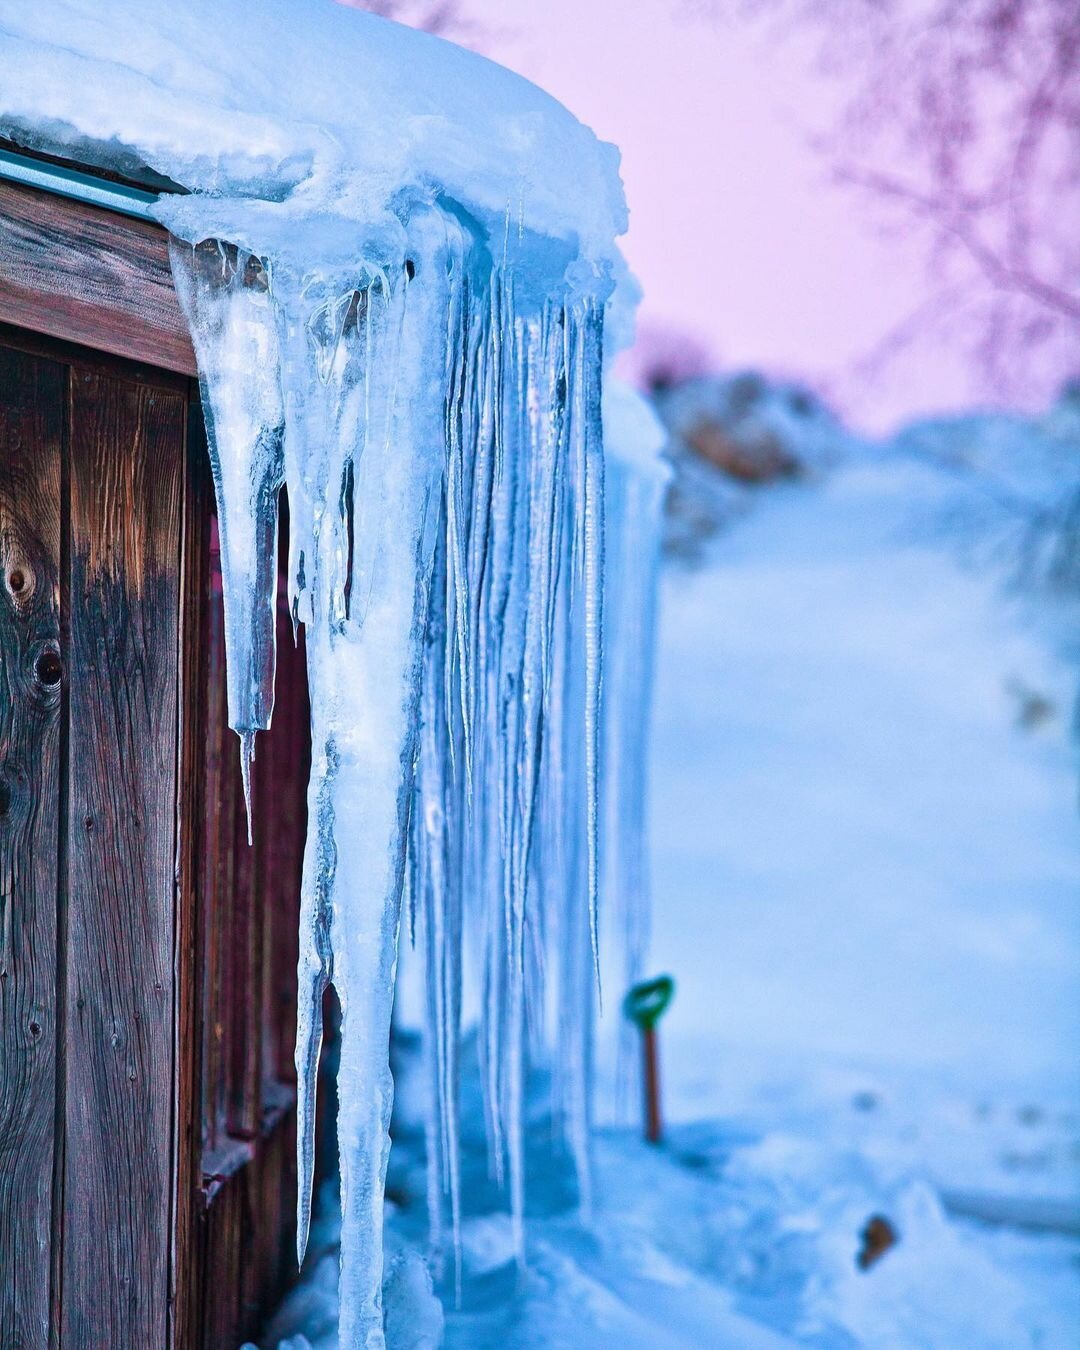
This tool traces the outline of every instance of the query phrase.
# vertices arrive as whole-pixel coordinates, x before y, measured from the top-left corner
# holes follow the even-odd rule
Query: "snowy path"
[[[1001,576],[966,567],[942,520],[958,493],[957,481],[909,460],[868,454],[815,485],[773,490],[716,542],[701,571],[668,570],[663,591],[654,764],[655,967],[676,974],[680,992],[665,1025],[667,1105],[673,1118],[704,1123],[741,1118],[819,1154],[802,1178],[807,1206],[820,1217],[834,1181],[845,1194],[844,1150],[854,1172],[869,1159],[918,1188],[920,1177],[990,1211],[1063,1217],[1074,1226],[1080,1213],[1080,863],[1075,752],[1068,738],[1076,675],[1055,655],[1047,617],[1005,592]],[[868,1295],[846,1265],[812,1276],[832,1298],[830,1320],[864,1344],[937,1345],[1072,1344],[1080,1326],[1075,1242],[945,1224],[940,1212],[881,1267],[908,1289],[895,1305],[861,1309]],[[1022,727],[1020,696],[1032,692],[1046,702],[1039,726]],[[795,1183],[786,1163],[774,1178],[781,1215]],[[996,1289],[1001,1303],[980,1297],[979,1287]],[[960,1261],[944,1282],[932,1274]]]
[[[1076,1046],[1080,1044],[1080,861],[1075,760],[1067,736],[1075,677],[1028,628],[993,579],[964,570],[947,541],[919,532],[956,486],[927,468],[885,459],[843,468],[821,485],[774,491],[715,545],[709,566],[698,573],[668,571],[663,591],[654,780],[655,966],[673,970],[681,985],[668,1030],[676,1036],[704,1029],[730,1043],[947,1068],[986,1084],[1034,1073],[1078,1084]],[[1017,726],[1017,686],[1043,694],[1055,705],[1047,724],[1028,732]]]

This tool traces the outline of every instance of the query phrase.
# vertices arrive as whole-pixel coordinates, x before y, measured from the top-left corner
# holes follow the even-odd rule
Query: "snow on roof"
[[[628,222],[615,147],[601,141],[548,94],[500,66],[449,42],[325,0],[182,0],[0,0],[0,130],[24,144],[121,171],[136,160],[193,190],[224,196],[283,201],[349,216],[388,204],[403,188],[450,200],[482,222],[494,249],[524,231],[566,241],[593,264],[617,260],[612,242]]]

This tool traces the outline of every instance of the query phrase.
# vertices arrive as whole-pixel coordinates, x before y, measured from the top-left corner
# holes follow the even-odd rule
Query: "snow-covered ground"
[[[1033,1075],[1076,1081],[1080,1023],[1080,861],[1076,758],[1069,736],[1076,677],[1046,639],[1047,621],[1022,594],[1005,594],[1001,569],[969,567],[943,513],[959,494],[952,479],[906,456],[866,454],[815,484],[771,488],[753,513],[714,541],[706,567],[668,570],[662,594],[654,785],[655,961],[681,975],[679,999],[668,1020],[672,1036],[708,1031],[732,1043],[948,1068],[994,1082]]]
[[[407,1053],[391,1175],[389,1311],[392,1345],[476,1347],[941,1347],[1072,1347],[1080,1342],[1080,865],[1072,710],[1077,681],[1066,643],[1071,612],[1014,586],[1009,532],[980,475],[955,472],[907,441],[889,448],[849,447],[839,463],[812,478],[756,490],[751,505],[709,542],[698,566],[671,565],[663,580],[653,785],[654,967],[674,973],[679,993],[661,1028],[668,1139],[651,1149],[609,1114],[595,1141],[596,1214],[583,1226],[548,1122],[539,1110],[529,1129],[529,1270],[517,1272],[504,1203],[485,1177],[477,1083],[465,1081],[465,1209],[461,1303],[446,1279],[441,1313],[418,1257],[424,1238],[422,1140],[409,1126],[414,1082]],[[887,1219],[900,1240],[865,1272],[856,1266],[863,1228],[874,1215]],[[305,1323],[315,1345],[331,1345],[329,1303],[319,1303]],[[332,1230],[321,1275],[333,1287]]]
[[[991,546],[1007,537],[977,475],[956,476],[904,446],[856,451],[820,481],[767,488],[751,512],[712,542],[699,569],[670,568],[663,584],[654,784],[655,965],[679,976],[679,994],[665,1025],[669,1115],[711,1138],[710,1121],[741,1121],[769,1136],[761,1147],[778,1166],[777,1185],[797,1193],[792,1223],[817,1206],[840,1205],[831,1239],[844,1244],[843,1203],[857,1211],[876,1191],[860,1192],[864,1167],[898,1169],[930,1204],[1080,1229],[1080,868],[1076,758],[1070,735],[1076,675],[1062,655],[1070,614],[1011,585],[1014,559]],[[922,1345],[1075,1344],[1080,1336],[1079,1242],[945,1223],[936,1209],[933,1224],[912,1218],[899,1246],[864,1276],[849,1263],[826,1297],[837,1325],[823,1343]],[[826,1266],[806,1270],[801,1309],[807,1315],[831,1280]],[[914,1280],[897,1304],[895,1281]]]

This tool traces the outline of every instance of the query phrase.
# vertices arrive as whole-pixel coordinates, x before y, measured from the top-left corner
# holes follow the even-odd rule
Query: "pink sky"
[[[971,398],[970,373],[961,355],[940,349],[907,357],[871,386],[854,368],[860,357],[927,294],[922,255],[911,241],[884,235],[855,198],[827,181],[827,167],[806,144],[811,128],[826,123],[838,88],[813,73],[813,50],[807,38],[768,44],[760,31],[707,18],[687,0],[465,0],[463,10],[481,26],[474,45],[548,89],[602,137],[620,145],[632,221],[624,250],[646,293],[641,315],[645,323],[680,326],[704,338],[724,365],[753,364],[811,380],[862,426],[879,429],[912,414],[961,406]]]

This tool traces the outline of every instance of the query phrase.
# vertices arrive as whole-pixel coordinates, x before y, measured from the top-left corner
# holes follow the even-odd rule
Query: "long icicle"
[[[298,1029],[298,1253],[303,1256],[311,1223],[316,1087],[325,992],[333,984],[342,1008],[339,1135],[342,1182],[341,1343],[375,1348],[382,1344],[382,1210],[392,1093],[388,1052],[402,890],[408,869],[427,969],[432,1124],[428,1130],[432,1235],[440,1235],[442,1196],[448,1197],[453,1250],[459,1249],[461,1211],[458,1112],[462,948],[467,925],[476,935],[486,993],[480,1038],[492,1167],[509,1185],[515,1248],[524,1261],[527,1054],[540,1041],[545,979],[557,983],[562,1061],[554,1078],[585,1208],[589,1197],[587,1142],[589,1049],[597,988],[604,520],[600,396],[604,285],[524,293],[513,267],[494,264],[480,236],[440,206],[420,205],[402,218],[374,221],[357,256],[313,264],[286,255],[252,269],[238,250],[216,245],[215,266],[201,272],[179,257],[199,359],[213,367],[236,327],[261,341],[278,395],[253,402],[235,368],[230,386],[205,380],[230,565],[226,585],[231,670],[240,671],[230,713],[248,751],[272,708],[272,665],[260,635],[270,612],[263,556],[282,481],[290,501],[289,595],[293,619],[305,625],[312,715],[312,765],[302,894]]]

